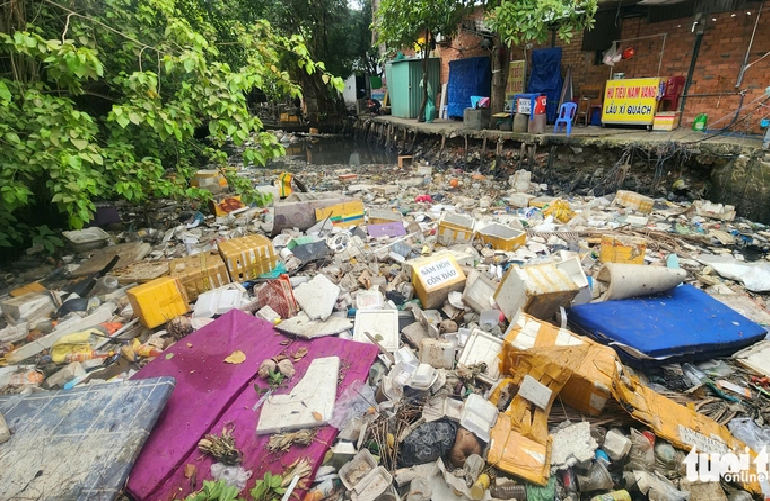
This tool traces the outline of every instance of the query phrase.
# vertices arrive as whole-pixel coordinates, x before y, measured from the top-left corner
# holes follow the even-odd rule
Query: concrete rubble
[[[275,456],[297,450],[304,431],[339,425],[339,432],[321,466],[292,483],[300,499],[406,500],[481,499],[585,500],[590,499],[747,499],[770,496],[770,484],[745,477],[704,484],[687,474],[685,456],[691,452],[742,452],[744,443],[754,458],[770,440],[770,378],[768,341],[723,349],[717,356],[633,360],[639,352],[581,330],[570,310],[577,305],[624,304],[645,295],[662,304],[681,283],[694,287],[766,328],[769,324],[770,228],[736,217],[734,209],[702,201],[674,203],[627,191],[603,196],[555,197],[526,170],[496,177],[415,162],[396,174],[377,165],[304,167],[298,174],[310,189],[279,201],[274,183],[281,170],[243,171],[273,202],[226,211],[227,203],[206,207],[169,202],[154,213],[152,223],[120,230],[69,232],[69,246],[54,266],[28,258],[6,280],[0,299],[0,395],[27,394],[127,379],[154,358],[173,356],[167,350],[218,317],[236,309],[260,318],[283,343],[333,337],[369,344],[380,353],[356,391],[337,391],[348,368],[335,356],[314,357],[307,370],[295,375],[293,364],[307,354],[289,349],[281,359],[253,360],[226,353],[227,363],[248,364],[271,388],[251,410],[255,427],[235,434],[281,435],[289,443]],[[0,413],[0,455],[19,423],[5,422]],[[692,311],[707,331],[716,320]],[[197,481],[209,480],[208,471],[198,471]],[[206,372],[206,358],[195,371]]]

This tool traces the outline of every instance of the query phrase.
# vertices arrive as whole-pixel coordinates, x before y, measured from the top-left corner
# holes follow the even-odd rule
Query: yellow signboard
[[[521,94],[525,93],[526,68],[527,70],[526,60],[516,60],[509,63],[509,70],[506,89],[506,109],[509,109],[511,101],[516,94]]]
[[[608,80],[606,84],[602,116],[602,122],[607,123],[649,125],[653,123],[659,96],[661,95],[660,84],[661,78],[645,78],[643,79],[630,79]]]

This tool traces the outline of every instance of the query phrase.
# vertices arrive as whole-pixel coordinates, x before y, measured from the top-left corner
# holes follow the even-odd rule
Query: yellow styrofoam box
[[[452,255],[444,255],[425,258],[417,260],[412,264],[412,282],[416,293],[422,304],[424,309],[436,309],[442,306],[447,299],[450,292],[463,290],[466,282],[466,276]]]
[[[654,200],[651,198],[632,191],[618,190],[615,196],[615,201],[622,206],[645,213],[650,213],[654,204]]]
[[[315,209],[316,216],[316,220],[320,222],[328,218],[331,220],[333,226],[342,227],[349,227],[356,226],[363,223],[364,210],[363,203],[359,200],[357,200],[320,208]]]
[[[403,216],[401,212],[388,210],[369,209],[367,212],[367,220],[369,225],[384,224],[403,221]]]
[[[169,264],[169,274],[180,279],[190,301],[195,301],[200,294],[230,283],[230,280],[226,266],[220,254],[206,252],[173,260]]]
[[[219,243],[219,252],[226,265],[230,278],[234,282],[257,279],[260,275],[268,273],[276,267],[277,259],[271,241],[262,235],[250,235],[245,237],[238,238]]]
[[[178,278],[162,277],[128,290],[127,295],[135,316],[139,318],[140,323],[147,328],[154,328],[172,319],[189,311],[189,305],[185,290]]]
[[[526,244],[526,232],[500,224],[493,224],[481,229],[476,232],[476,239],[480,240],[485,245],[491,245],[492,249],[502,250],[508,252],[512,252]]]
[[[551,264],[540,264],[525,266],[511,266],[505,274],[493,297],[499,307],[509,320],[513,320],[521,310],[537,318],[548,319],[558,312],[560,307],[568,307],[579,291],[579,287],[565,271]]]
[[[475,222],[474,218],[457,214],[445,214],[438,223],[437,238],[438,242],[447,246],[457,243],[468,242],[472,242],[474,235],[474,228]]]
[[[585,414],[597,415],[602,412],[607,401],[612,398],[612,383],[617,371],[616,365],[617,357],[616,353],[612,348],[599,344],[588,338],[577,335],[566,329],[559,328],[546,321],[540,320],[521,312],[516,322],[511,324],[506,335],[503,351],[502,373],[507,376],[514,368],[509,365],[511,361],[506,355],[512,348],[522,350],[573,345],[587,345],[588,350],[583,359],[575,362],[574,371],[559,395],[564,403]]]
[[[600,259],[602,263],[635,264],[644,264],[644,260],[646,252],[646,239],[635,237],[611,236],[603,236],[601,244]]]

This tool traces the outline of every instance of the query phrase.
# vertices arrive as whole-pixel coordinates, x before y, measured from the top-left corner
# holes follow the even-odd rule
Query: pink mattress
[[[287,393],[302,377],[312,359],[333,356],[340,357],[342,382],[338,387],[337,397],[356,380],[364,381],[377,354],[377,346],[331,337],[309,340],[293,340],[288,346],[280,343],[288,339],[273,329],[272,324],[239,311],[232,311],[176,343],[164,353],[174,353],[173,358],[159,357],[140,370],[132,379],[143,379],[159,376],[173,376],[177,379],[176,387],[136,461],[130,474],[127,490],[137,501],[157,501],[183,498],[191,492],[190,481],[184,477],[184,464],[195,464],[198,489],[203,481],[212,479],[210,472],[212,460],[198,451],[197,442],[207,433],[219,434],[225,425],[233,424],[236,445],[243,453],[243,468],[253,472],[246,489],[251,489],[266,471],[279,474],[297,458],[304,457],[310,461],[314,474],[338,431],[330,426],[319,428],[317,440],[307,447],[295,446],[281,454],[269,454],[265,448],[270,435],[257,436],[255,432],[260,412],[251,410],[261,396],[254,390],[254,383],[265,389],[267,385],[256,373],[262,361],[284,352],[293,353],[300,347],[308,348],[308,354],[294,365],[297,371],[288,387],[276,393]],[[242,350],[247,357],[243,364],[226,364],[223,360],[235,350]]]

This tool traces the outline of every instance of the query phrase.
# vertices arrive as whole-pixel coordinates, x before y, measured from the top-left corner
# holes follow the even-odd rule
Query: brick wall
[[[743,109],[739,115],[739,121],[751,113],[749,118],[737,124],[735,130],[759,131],[758,121],[765,113],[770,117],[770,107],[751,112],[759,103],[753,101],[762,95],[764,88],[770,85],[770,56],[748,69],[740,88],[734,88],[750,40],[757,12],[736,11],[709,15],[705,18],[705,28],[689,94],[719,94],[723,95],[688,97],[681,126],[689,127],[696,115],[702,112],[709,113],[709,126],[722,127],[730,123],[741,99],[736,90],[746,90]],[[617,63],[613,69],[601,63],[595,65],[595,53],[581,52],[582,34],[575,34],[570,43],[566,44],[557,37],[555,45],[563,48],[562,71],[565,76],[568,65],[572,67],[574,88],[577,98],[581,85],[603,85],[612,72],[624,72],[626,78],[657,76],[661,50],[663,55],[659,76],[687,75],[691,60],[695,35],[691,30],[694,18],[687,18],[650,24],[643,18],[623,19],[621,38],[632,38],[666,33],[665,45],[662,37],[649,38],[625,43],[622,48],[632,45],[635,50],[634,58]],[[439,47],[438,52],[442,60],[441,83],[448,82],[448,62],[453,59],[489,55],[489,51],[480,47],[481,39],[467,32],[460,32],[448,47]],[[749,59],[750,63],[770,50],[770,13],[766,13],[760,19]],[[511,49],[511,59],[522,59],[524,54],[522,46]],[[544,44],[535,44],[535,48],[550,47],[550,41]],[[503,75],[507,75],[507,68],[503,68]]]

